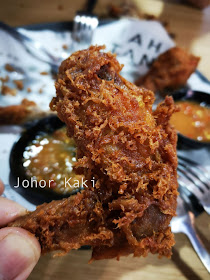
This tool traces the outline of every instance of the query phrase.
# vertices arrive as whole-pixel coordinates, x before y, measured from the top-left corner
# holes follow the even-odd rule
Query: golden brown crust
[[[148,252],[157,253],[161,256],[170,256],[174,240],[169,225],[171,218],[175,215],[177,191],[177,180],[176,133],[170,126],[168,122],[171,115],[176,110],[172,98],[168,97],[157,109],[153,114],[152,109],[155,95],[150,91],[139,88],[124,79],[119,73],[122,67],[111,53],[102,52],[103,47],[92,46],[88,49],[74,53],[61,64],[56,85],[57,96],[51,101],[51,108],[57,111],[59,118],[67,124],[68,135],[75,138],[78,150],[78,158],[77,171],[83,173],[88,181],[88,187],[82,193],[68,199],[40,206],[36,211],[17,221],[13,225],[22,227],[34,233],[40,240],[43,252],[60,249],[66,252],[73,248],[78,248],[83,245],[91,245],[93,249],[92,260],[117,257],[132,253],[136,256],[146,256]],[[95,187],[90,183],[93,176],[95,180]]]
[[[168,88],[175,89],[181,86],[185,85],[186,81],[195,70],[199,62],[200,58],[193,55],[189,54],[183,49],[178,47],[175,47],[170,49],[162,54],[155,60],[147,74],[144,76],[139,78],[135,83],[139,86],[144,87],[155,92],[157,91],[161,91]]]

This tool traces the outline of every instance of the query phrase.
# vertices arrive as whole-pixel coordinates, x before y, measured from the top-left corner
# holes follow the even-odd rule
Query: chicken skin
[[[170,117],[177,109],[171,97],[166,97],[165,101],[157,107],[156,111],[152,112],[152,105],[154,101],[154,94],[150,91],[138,87],[124,79],[119,73],[122,68],[113,54],[103,52],[104,46],[92,46],[88,49],[76,52],[61,64],[56,84],[56,96],[51,103],[51,109],[56,110],[60,119],[66,123],[68,136],[74,138],[77,146],[77,159],[76,172],[84,175],[87,181],[87,187],[79,193],[66,199],[39,206],[35,212],[30,213],[14,222],[11,226],[20,226],[35,234],[42,246],[42,252],[48,252],[54,250],[60,250],[65,253],[72,249],[77,249],[84,245],[90,245],[93,251],[91,260],[96,260],[108,258],[118,258],[132,253],[136,256],[146,256],[149,252],[158,254],[162,256],[170,257],[174,239],[169,226],[171,218],[175,215],[177,194],[177,167],[176,144],[177,138],[175,130],[169,124]]]

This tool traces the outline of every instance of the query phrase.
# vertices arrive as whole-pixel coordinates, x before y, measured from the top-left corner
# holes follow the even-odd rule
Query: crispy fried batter
[[[177,179],[176,134],[169,124],[169,118],[176,109],[172,99],[168,96],[153,114],[152,109],[154,97],[151,91],[139,88],[124,79],[119,73],[122,67],[111,53],[100,52],[103,47],[92,46],[88,49],[76,52],[61,64],[56,85],[57,97],[52,100],[51,108],[57,111],[59,118],[67,124],[68,135],[75,139],[78,149],[78,158],[77,171],[83,173],[88,181],[88,188],[74,196],[60,201],[55,201],[38,207],[36,211],[16,221],[12,226],[20,226],[35,234],[41,243],[43,253],[54,250],[60,250],[67,252],[72,249],[76,249],[83,245],[91,245],[93,249],[92,260],[118,257],[132,253],[136,256],[146,256],[148,252],[155,253],[169,257],[174,240],[169,225],[171,218],[175,215],[177,191]],[[94,187],[90,180],[95,177]]]
[[[189,54],[184,50],[178,47],[174,47],[159,56],[154,62],[151,67],[149,71],[145,76],[141,77],[136,81],[136,85],[146,88],[155,92],[157,91],[161,91],[168,88],[175,89],[181,86],[185,85],[186,81],[195,70],[199,62],[200,58],[193,55]]]

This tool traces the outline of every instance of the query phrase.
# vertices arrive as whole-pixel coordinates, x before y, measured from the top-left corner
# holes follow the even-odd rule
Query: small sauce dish
[[[51,200],[69,196],[80,190],[80,183],[83,177],[82,175],[77,175],[74,170],[74,165],[77,161],[76,156],[76,146],[74,140],[66,136],[66,126],[55,116],[50,116],[31,124],[23,133],[18,141],[13,146],[10,156],[10,166],[12,175],[16,178],[16,183],[15,188],[22,187],[26,192],[33,191],[33,195],[38,194]]]
[[[189,90],[177,91],[172,95],[175,102],[180,108],[180,112],[175,113],[172,117],[170,122],[176,129],[178,133],[178,138],[179,142],[190,146],[195,148],[204,147],[210,147],[210,94],[202,92]]]

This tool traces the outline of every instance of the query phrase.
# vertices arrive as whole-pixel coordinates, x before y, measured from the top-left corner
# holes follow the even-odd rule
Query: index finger
[[[4,186],[2,181],[0,179],[0,194],[1,196],[4,190]]]

